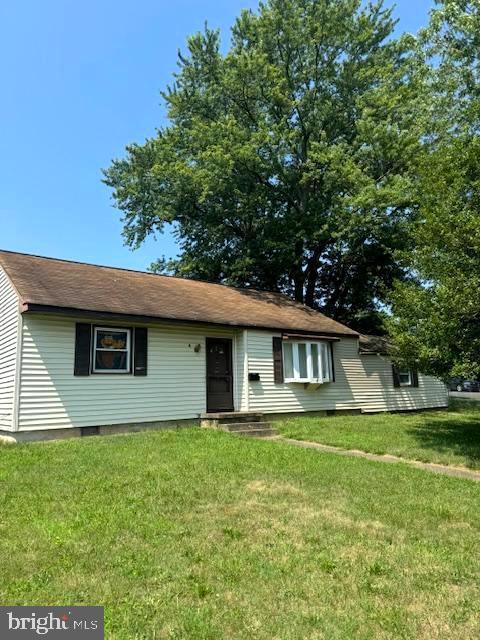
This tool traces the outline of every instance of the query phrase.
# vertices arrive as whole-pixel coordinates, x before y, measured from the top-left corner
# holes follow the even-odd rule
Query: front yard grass
[[[387,414],[316,417],[294,417],[274,424],[283,436],[296,439],[322,443],[348,449],[356,449],[379,454],[391,454],[410,459],[480,469],[480,402],[471,402],[463,400],[453,400],[448,411],[436,411]]]
[[[478,483],[435,475],[401,465],[389,465],[295,448],[281,442],[254,440],[208,430],[190,430],[92,438],[0,448],[0,603],[12,605],[105,605],[107,629],[106,637],[115,639],[262,640],[409,638],[414,639],[471,639],[480,637],[478,551],[480,528],[480,496]]]

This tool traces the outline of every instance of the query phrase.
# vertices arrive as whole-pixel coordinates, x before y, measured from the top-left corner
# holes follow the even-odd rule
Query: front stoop
[[[216,428],[233,434],[254,437],[273,437],[278,435],[277,431],[272,427],[271,423],[264,421],[263,414],[255,412],[231,412],[227,413],[205,413],[200,416],[202,428]]]

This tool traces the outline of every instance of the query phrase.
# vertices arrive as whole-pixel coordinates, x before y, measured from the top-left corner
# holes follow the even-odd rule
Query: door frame
[[[235,380],[234,376],[233,357],[234,342],[233,338],[218,336],[205,337],[205,364],[206,376],[205,380],[206,388],[206,409],[207,413],[224,413],[233,412],[235,409],[235,401],[234,386]],[[208,366],[208,348],[209,342],[223,342],[228,344],[229,352],[230,377],[231,379],[230,391],[231,407],[230,409],[218,410],[219,409],[211,410],[209,407],[209,387],[208,383],[209,379]]]

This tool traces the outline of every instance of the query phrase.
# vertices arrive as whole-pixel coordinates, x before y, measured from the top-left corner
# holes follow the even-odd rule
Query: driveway
[[[464,392],[450,391],[449,394],[450,397],[461,398],[461,399],[470,400],[480,401],[480,392]]]

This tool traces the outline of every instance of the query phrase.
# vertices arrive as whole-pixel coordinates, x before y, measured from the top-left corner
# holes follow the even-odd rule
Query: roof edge
[[[16,295],[18,299],[18,304],[19,302],[21,312],[23,312],[22,309],[25,303],[13,279],[4,264],[0,263],[0,269],[4,272]]]
[[[92,310],[39,304],[24,302],[21,309],[21,313],[45,313],[55,315],[70,315],[85,317],[107,319],[115,319],[128,320],[145,323],[151,322],[166,323],[180,323],[198,325],[224,326],[249,329],[269,330],[279,332],[292,332],[293,330],[287,327],[272,327],[253,324],[245,324],[230,322],[214,322],[206,320],[197,320],[177,318],[171,318],[163,316],[150,316],[130,314],[124,314],[116,312]],[[349,333],[305,330],[295,329],[295,333],[306,335],[312,334],[325,335],[344,338],[358,338],[359,334],[349,329]]]
[[[389,340],[387,335],[381,335],[359,334],[359,355],[378,355],[387,356],[391,355],[389,351]]]

